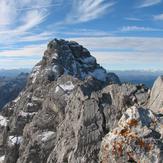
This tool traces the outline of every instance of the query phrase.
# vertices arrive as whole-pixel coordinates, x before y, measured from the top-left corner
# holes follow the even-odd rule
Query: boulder
[[[102,163],[115,163],[122,162],[120,163],[132,162],[136,163],[138,162],[149,163],[158,162],[156,163],[161,163],[163,159],[163,144],[162,140],[163,136],[163,130],[161,126],[163,125],[163,122],[158,115],[154,114],[151,110],[145,108],[139,107],[134,107],[136,106],[128,108],[119,121],[117,127],[109,132],[103,139],[99,156],[100,158],[99,162]]]

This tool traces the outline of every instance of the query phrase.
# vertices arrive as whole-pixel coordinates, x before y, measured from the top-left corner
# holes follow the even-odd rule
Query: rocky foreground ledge
[[[163,81],[159,79],[155,84],[152,93],[143,85],[121,84],[118,77],[114,73],[109,73],[97,63],[95,58],[91,55],[87,49],[75,42],[55,39],[49,43],[42,59],[33,69],[29,77],[26,88],[14,101],[5,106],[0,116],[0,162],[5,163],[98,163],[114,163],[139,162],[143,161],[148,163],[159,162],[163,160],[163,155],[162,151],[163,147],[162,143],[163,129],[163,116],[161,112],[162,106],[161,101],[163,98],[160,93],[162,91]],[[157,92],[159,92],[160,96],[156,96]],[[158,108],[155,110],[154,106]]]

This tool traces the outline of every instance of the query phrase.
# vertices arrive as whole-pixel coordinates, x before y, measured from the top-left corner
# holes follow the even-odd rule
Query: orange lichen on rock
[[[134,119],[129,120],[127,123],[129,126],[137,126],[138,122],[138,120]]]
[[[123,136],[129,136],[127,135],[131,132],[126,128],[125,128],[121,130],[119,134]]]
[[[150,151],[152,148],[152,144],[146,144],[146,151]]]
[[[114,142],[113,147],[112,153],[115,155],[116,154],[118,154],[119,157],[122,156],[123,152],[123,143],[125,142],[121,141],[123,142]]]
[[[140,138],[137,140],[139,146],[142,148],[143,148],[147,151],[150,151],[152,147],[152,145],[148,143],[144,143],[146,142]]]
[[[138,137],[136,133],[130,131],[130,130],[131,129],[126,128],[122,129],[119,133],[119,135],[120,135],[124,137],[133,138],[131,139],[136,138]]]

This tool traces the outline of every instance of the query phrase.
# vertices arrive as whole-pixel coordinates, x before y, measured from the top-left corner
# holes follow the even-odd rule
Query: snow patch
[[[73,90],[75,86],[73,84],[71,81],[67,81],[65,84],[61,84],[56,87],[55,92],[55,93],[59,92],[60,88],[61,89],[65,91],[69,91]]]
[[[73,90],[75,86],[73,84],[71,81],[69,81],[64,84],[59,85],[59,87],[60,87],[65,91],[69,91]]]
[[[0,157],[0,163],[3,163],[4,159],[5,159],[5,155],[4,155]]]
[[[22,136],[9,136],[9,138],[8,143],[12,145],[18,144],[22,144],[21,143],[23,140]]]
[[[0,116],[0,126],[7,126],[7,122],[8,122],[7,118],[1,115]]]
[[[52,59],[58,59],[58,54],[56,52],[52,54]]]
[[[20,100],[20,96],[19,96],[12,102],[16,103]]]
[[[32,116],[38,113],[36,112],[32,112],[32,113],[21,111],[19,114],[19,116],[25,117],[30,116]]]
[[[34,101],[40,101],[42,99],[35,96],[32,96],[32,101],[36,102]]]
[[[107,75],[106,71],[103,69],[99,69],[101,68],[94,70],[93,72],[89,72],[89,74],[98,80],[102,81],[106,81]]]
[[[46,131],[48,132],[44,132],[40,135],[38,136],[40,136],[42,141],[45,142],[53,135],[56,133],[52,131]]]
[[[54,73],[58,73],[58,65],[54,65],[52,68],[52,70]]]
[[[60,88],[58,85],[55,90],[55,93],[59,92]]]
[[[32,83],[35,83],[37,76],[39,73],[40,67],[42,66],[35,66],[30,77],[32,78]]]
[[[97,60],[93,57],[89,57],[81,59],[82,62],[86,64],[94,64],[96,61]]]
[[[27,103],[28,108],[29,107],[32,107],[33,105],[33,103]]]
[[[75,74],[77,74],[77,64],[75,62],[72,64],[73,72]]]
[[[68,70],[64,68],[64,74],[67,75],[69,74],[69,70]]]

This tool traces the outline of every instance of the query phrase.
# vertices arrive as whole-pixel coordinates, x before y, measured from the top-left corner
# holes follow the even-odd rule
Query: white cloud
[[[27,31],[36,26],[44,21],[47,15],[46,13],[38,11],[39,10],[35,10],[27,12],[24,18],[23,19],[24,24],[18,27],[14,30],[15,33],[20,34]]]
[[[133,68],[138,69],[140,65],[140,69],[145,67],[145,65],[149,65],[145,68],[149,69],[149,68],[154,69],[159,69],[159,65],[163,65],[163,38],[136,37],[116,37],[110,36],[112,37],[87,37],[71,38],[68,40],[73,40],[78,42],[89,49],[92,55],[96,57],[98,62],[103,65],[108,65],[108,67],[117,69],[121,67],[125,69]],[[21,48],[13,50],[0,50],[0,61],[1,63],[0,67],[5,67],[5,63],[8,68],[31,67],[36,63],[37,63],[42,56],[46,48],[46,44],[39,44],[31,46],[25,46]],[[21,59],[15,59],[13,58],[20,58]],[[5,57],[9,57],[6,60]],[[29,59],[24,59],[27,57]]]
[[[36,45],[32,46],[28,46],[17,49],[9,50],[0,51],[0,69],[7,69],[24,68],[31,68],[37,63],[38,63],[42,56],[46,46],[44,45]]]
[[[156,57],[156,54],[152,52],[151,53],[147,52],[102,52],[104,51],[95,52],[93,51],[92,53],[97,59],[100,63],[104,64],[115,63],[119,63],[121,64],[122,62],[131,63],[137,63],[141,64],[145,63],[144,64],[148,62],[149,63],[153,62],[154,63],[162,63],[163,65],[163,55],[159,56],[161,57]]]
[[[31,42],[44,41],[51,40],[52,39],[52,35],[55,33],[52,32],[41,32],[43,33],[35,34],[27,34],[17,39],[17,42]]]
[[[73,4],[72,11],[68,15],[65,21],[65,23],[76,23],[85,22],[96,19],[100,17],[106,13],[110,11],[110,10],[115,4],[116,3],[112,1],[100,0],[77,0],[79,1],[73,0]]]
[[[162,0],[141,0],[141,2],[138,7],[139,8],[149,7],[155,5],[159,4]]]
[[[27,18],[26,21],[28,21],[32,14],[33,17],[32,18],[36,20],[35,16],[37,16],[37,19],[40,20],[43,17],[45,17],[47,10],[46,12],[42,12],[42,10],[37,10],[37,12],[36,13],[36,9],[31,10],[30,12],[22,10],[22,11],[17,10],[26,7],[37,7],[41,4],[43,5],[47,5],[51,3],[51,0],[44,1],[44,0],[10,0],[1,0],[0,3],[0,25],[6,25],[8,28],[8,25],[14,25],[18,23],[19,24],[24,23],[21,21],[25,19],[26,18]],[[40,21],[38,21],[38,22],[39,23]],[[10,29],[10,26],[9,27]]]
[[[63,30],[60,32],[61,31],[56,32],[57,34],[61,33],[65,36],[64,37],[68,36],[69,37],[79,37],[84,36],[82,37],[87,37],[91,36],[92,37],[97,36],[95,37],[109,36],[114,35],[110,32],[92,29],[73,29],[70,31]]]
[[[10,30],[2,32],[0,32],[1,39],[0,40],[0,44],[4,45],[0,47],[5,47],[13,45],[13,46],[16,45],[16,46],[20,44],[18,43],[25,42],[31,44],[33,44],[37,42],[39,43],[43,41],[46,42],[52,39],[52,38],[55,33],[50,31],[51,32],[44,32],[44,31],[40,33],[30,32],[22,32],[22,33],[20,32],[24,30],[23,28],[20,28],[19,31],[14,31]]]
[[[27,57],[32,56],[30,57],[36,56],[34,57],[42,56],[44,51],[45,51],[46,47],[46,44],[37,44],[39,45],[34,45],[30,46],[30,45],[22,47],[17,49],[9,50],[1,50],[0,52],[0,56],[11,57],[11,58],[14,57],[22,57],[29,56]]]
[[[125,20],[134,21],[143,21],[143,19],[132,17],[126,17]]]
[[[163,14],[158,14],[160,15],[156,15],[152,18],[154,18],[154,20],[163,20]]]
[[[45,0],[47,1],[41,0],[1,0],[0,3],[0,38],[1,38],[0,42],[1,46],[17,43],[21,40],[25,40],[29,41],[30,37],[33,37],[34,41],[38,38],[38,34],[39,36],[43,40],[43,30],[41,33],[33,34],[37,32],[34,32],[34,31],[38,25],[39,25],[45,21],[49,13],[49,11],[45,8],[48,7],[48,6],[58,4],[57,0],[52,5],[52,0]],[[47,40],[47,37],[45,37],[45,40]],[[35,37],[33,36],[36,35]]]
[[[18,8],[15,10],[23,11],[28,10],[39,9],[43,9],[48,8],[54,6],[56,7],[61,6],[61,3],[53,3],[55,4],[45,5],[41,5],[33,7],[30,7]]]
[[[69,40],[74,40],[78,42],[89,49],[96,48],[103,49],[107,48],[116,49],[129,49],[137,51],[152,51],[156,53],[159,51],[163,52],[163,38],[151,37],[81,37],[77,38],[72,38]],[[163,53],[162,54],[163,56]]]
[[[139,70],[143,70],[141,69],[147,70],[151,69],[152,70],[160,70],[162,69],[163,61],[163,57],[162,53],[148,52],[113,52],[93,51],[91,54],[96,57],[97,61],[107,69],[122,70],[134,70],[132,69]]]
[[[125,26],[121,28],[120,31],[122,32],[126,32],[139,31],[145,31],[143,32],[147,31],[145,32],[154,31],[163,31],[162,29],[150,28],[150,27],[136,26]]]
[[[13,22],[13,21],[17,14],[15,10],[14,1],[8,0],[1,0],[0,3],[0,26],[4,26],[8,25]]]
[[[25,68],[32,68],[37,62],[38,64],[38,59],[21,59],[17,60],[19,59],[9,58],[0,58],[0,64],[1,62],[0,67],[0,69],[10,69]]]
[[[155,37],[156,38],[144,37],[95,37],[89,38],[91,37],[85,37],[81,38],[74,38],[70,39],[78,42],[89,49],[90,50],[92,55],[96,57],[98,62],[104,66],[109,69],[147,69],[162,69],[163,61],[163,38],[159,38]]]
[[[34,45],[30,45],[24,46],[20,48],[20,47],[15,49],[7,50],[0,50],[0,70],[1,68],[6,69],[23,68],[32,68],[35,64],[39,62],[43,55],[47,45],[45,44],[38,44]]]

